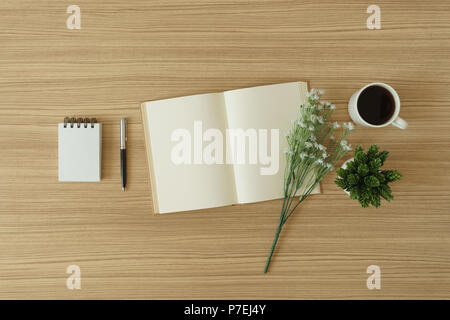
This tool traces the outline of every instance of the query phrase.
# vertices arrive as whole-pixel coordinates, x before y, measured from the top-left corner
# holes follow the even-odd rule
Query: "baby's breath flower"
[[[335,110],[336,106],[335,108],[335,105],[327,101],[324,102],[324,107],[329,109],[331,110]]]
[[[322,89],[319,89],[318,92],[321,96],[322,95],[326,92]]]
[[[346,122],[348,123],[344,123],[343,126],[345,128],[351,131],[354,130],[354,126],[352,122]]]
[[[305,128],[306,126],[304,122],[298,120],[296,123],[296,124],[302,128]]]
[[[329,102],[323,102],[320,100],[325,91],[312,89],[307,93],[308,97],[306,101],[301,107],[298,119],[292,127],[288,136],[287,141],[290,148],[286,148],[286,157],[287,169],[285,173],[284,187],[285,201],[281,210],[280,223],[266,265],[264,272],[267,272],[279,235],[284,224],[294,211],[297,206],[307,197],[318,183],[329,173],[345,154],[347,150],[350,150],[350,146],[345,139],[348,135],[353,125],[345,124],[340,136],[333,137],[333,130],[341,127],[337,122],[332,123],[329,119],[335,106]],[[293,201],[299,187],[303,190],[298,200]],[[316,178],[312,179],[302,178],[303,177],[310,177],[312,174]],[[338,142],[329,142],[334,139]],[[328,145],[327,149],[324,145]]]
[[[342,140],[340,143],[340,144],[344,150],[349,151],[351,150],[351,145],[348,144],[346,140]]]
[[[319,100],[320,99],[320,95],[321,95],[319,91],[313,88],[312,88],[308,94],[307,92],[307,97],[315,101]]]

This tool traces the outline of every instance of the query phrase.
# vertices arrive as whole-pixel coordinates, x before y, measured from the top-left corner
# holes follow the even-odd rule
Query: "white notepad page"
[[[83,124],[79,127],[75,123],[72,128],[70,124],[64,127],[64,123],[58,123],[58,155],[59,181],[95,182],[101,181],[101,140],[102,125],[96,122],[92,129],[90,122],[86,128]]]

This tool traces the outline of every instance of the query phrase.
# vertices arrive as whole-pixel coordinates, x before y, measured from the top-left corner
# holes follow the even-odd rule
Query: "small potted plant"
[[[350,199],[354,200],[358,200],[362,207],[366,208],[371,205],[377,208],[381,205],[381,197],[388,201],[393,200],[393,196],[392,191],[388,184],[399,179],[403,176],[397,170],[380,170],[388,155],[387,151],[378,152],[378,145],[372,145],[366,154],[361,146],[355,148],[354,158],[348,160],[337,172],[338,177],[335,179],[335,183],[350,195]]]

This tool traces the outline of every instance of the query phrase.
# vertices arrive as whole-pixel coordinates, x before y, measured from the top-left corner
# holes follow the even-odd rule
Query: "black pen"
[[[127,131],[127,121],[125,118],[121,118],[120,121],[120,163],[121,173],[122,191],[125,191],[126,181],[127,176],[126,159],[126,153]]]

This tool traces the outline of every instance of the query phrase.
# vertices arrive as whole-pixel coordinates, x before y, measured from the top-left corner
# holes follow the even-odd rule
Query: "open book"
[[[300,105],[306,101],[307,82],[288,83],[233,90],[220,93],[203,94],[156,101],[144,102],[141,107],[155,214],[199,209],[269,200],[283,197],[283,186],[285,163],[284,151],[287,146],[285,135],[291,125],[291,121],[297,119]],[[319,185],[312,193],[320,193]]]

